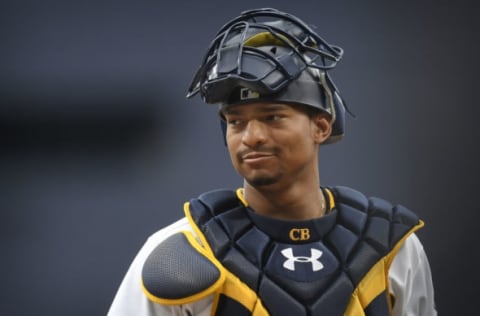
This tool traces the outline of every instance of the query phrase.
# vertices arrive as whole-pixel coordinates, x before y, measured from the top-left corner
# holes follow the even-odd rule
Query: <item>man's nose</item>
[[[263,124],[257,120],[252,120],[247,123],[242,138],[243,143],[247,145],[247,146],[254,147],[265,143],[266,139],[266,132],[264,124]]]

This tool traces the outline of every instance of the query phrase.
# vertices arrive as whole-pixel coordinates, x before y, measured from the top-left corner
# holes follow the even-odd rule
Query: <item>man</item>
[[[220,104],[220,114],[225,139],[234,168],[244,179],[243,188],[236,191],[222,190],[205,193],[185,204],[185,218],[161,230],[150,237],[133,262],[112,304],[109,315],[330,315],[436,315],[430,270],[424,250],[414,232],[424,225],[412,211],[378,198],[369,198],[349,187],[321,187],[318,166],[319,145],[338,142],[344,134],[345,106],[328,73],[342,57],[342,49],[327,43],[299,18],[273,9],[260,9],[245,12],[222,27],[213,41],[193,81],[188,97],[200,93],[205,103]]]

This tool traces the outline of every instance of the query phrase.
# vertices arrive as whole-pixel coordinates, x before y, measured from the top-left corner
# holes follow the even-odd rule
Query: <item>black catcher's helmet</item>
[[[332,133],[326,143],[332,143],[341,139],[344,133],[345,105],[330,77],[328,71],[334,68],[343,55],[343,51],[340,47],[328,44],[309,26],[295,16],[270,8],[262,8],[243,12],[239,17],[233,19],[221,28],[210,45],[200,67],[196,73],[187,94],[188,99],[199,92],[204,102],[211,104],[231,105],[251,102],[274,101],[290,104],[301,104],[319,109],[330,114],[333,122]]]

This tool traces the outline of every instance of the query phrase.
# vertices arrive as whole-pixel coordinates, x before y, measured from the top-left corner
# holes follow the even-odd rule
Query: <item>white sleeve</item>
[[[421,243],[416,235],[413,234],[407,238],[394,259],[389,272],[390,292],[395,296],[395,302],[393,310],[393,316],[436,316],[437,312],[435,307],[433,286],[430,268],[426,254]]]
[[[161,230],[150,237],[134,259],[125,276],[117,292],[108,312],[107,316],[188,316],[192,315],[205,316],[210,315],[212,297],[191,304],[171,306],[163,305],[155,303],[149,300],[142,290],[141,281],[141,274],[144,262],[157,245],[171,235],[179,231],[191,229],[186,219],[184,218]]]

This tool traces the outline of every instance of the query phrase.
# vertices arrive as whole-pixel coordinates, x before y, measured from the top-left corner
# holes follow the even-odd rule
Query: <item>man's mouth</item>
[[[241,159],[243,162],[250,163],[262,162],[263,161],[268,160],[274,157],[274,153],[269,152],[250,151],[248,152],[241,155]]]

